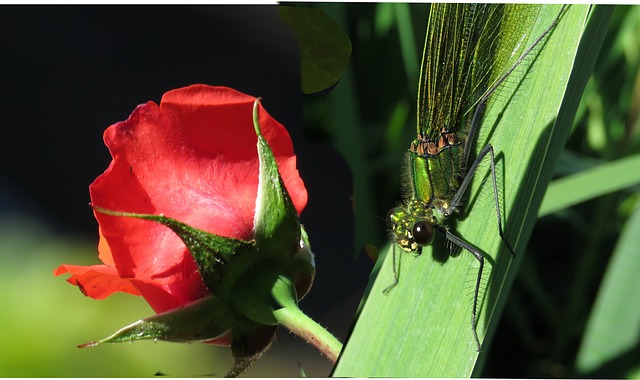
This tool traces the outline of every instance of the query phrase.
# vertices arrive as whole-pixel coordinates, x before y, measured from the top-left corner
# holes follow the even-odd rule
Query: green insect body
[[[426,222],[432,225],[442,225],[452,211],[451,204],[451,199],[459,187],[459,174],[461,170],[463,149],[459,143],[447,146],[436,154],[426,156],[412,149],[406,153],[405,174],[407,187],[406,192],[410,196],[404,207],[397,207],[392,210],[390,217],[393,228],[392,232],[396,239],[396,242],[404,251],[418,253],[422,245],[430,244],[433,236],[430,232],[424,237],[420,235],[420,222]],[[414,226],[418,226],[417,232]]]

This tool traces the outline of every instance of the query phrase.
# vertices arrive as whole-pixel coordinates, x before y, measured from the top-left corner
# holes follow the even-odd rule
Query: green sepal
[[[159,340],[185,343],[206,341],[220,337],[229,332],[235,322],[236,317],[228,300],[218,297],[208,296],[182,307],[171,310],[136,322],[119,330],[110,336],[101,340],[79,345],[80,348],[90,347],[105,343],[114,343],[129,342],[141,340]]]
[[[233,366],[224,377],[237,377],[263,356],[271,344],[275,335],[277,326],[266,326],[247,320],[242,320],[237,322],[232,329],[233,340],[231,348],[234,361]]]
[[[278,321],[274,315],[274,311],[280,308],[292,304],[297,304],[297,292],[294,283],[283,271],[280,265],[274,261],[262,260],[259,266],[249,269],[237,284],[230,297],[237,311],[245,316],[254,322],[264,325],[277,325]]]
[[[200,273],[209,291],[214,295],[218,288],[222,279],[224,273],[223,266],[235,255],[242,252],[249,252],[256,242],[251,241],[246,241],[215,235],[193,227],[177,220],[162,215],[140,214],[135,213],[114,211],[93,205],[94,210],[107,215],[127,217],[149,220],[159,223],[171,229],[184,243],[197,264]]]
[[[341,77],[347,69],[352,50],[352,45],[348,35],[340,26],[319,8],[304,7],[280,6],[280,16],[289,25],[295,36],[299,46],[301,58],[301,73],[302,91],[307,94],[315,93],[325,90],[335,84]]]
[[[315,275],[315,259],[311,249],[307,234],[303,226],[301,224],[301,237],[299,249],[286,266],[283,273],[289,278],[293,280],[298,298],[299,301],[308,293],[313,283]]]
[[[300,227],[298,215],[296,210],[279,173],[277,163],[271,149],[261,133],[259,122],[259,99],[256,99],[253,109],[253,119],[255,131],[258,138],[257,146],[259,159],[259,180],[254,225],[256,245],[261,257],[269,257],[281,262],[287,262],[298,251],[300,239]]]
[[[262,261],[259,268],[254,268],[246,273],[235,289],[231,298],[237,311],[242,314],[233,328],[232,352],[234,359],[233,368],[228,372],[227,377],[234,377],[240,374],[261,357],[270,345],[276,329],[280,321],[276,316],[280,309],[287,308],[297,310],[297,297],[296,288],[292,280],[282,273],[277,263],[266,261]]]

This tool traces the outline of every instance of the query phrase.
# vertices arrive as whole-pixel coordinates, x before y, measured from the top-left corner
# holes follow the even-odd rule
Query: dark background
[[[137,105],[152,100],[158,103],[165,91],[197,83],[228,86],[253,96],[260,96],[267,111],[289,129],[298,158],[298,166],[309,193],[309,204],[301,216],[316,255],[317,275],[313,289],[300,307],[343,339],[352,320],[359,294],[366,284],[370,263],[360,263],[360,270],[355,269],[353,250],[352,188],[350,171],[342,158],[328,146],[306,141],[303,126],[303,95],[300,89],[299,53],[293,34],[281,20],[277,7],[243,6],[153,6],[3,6],[0,10],[0,79],[1,86],[0,215],[6,220],[25,214],[36,218],[59,236],[80,236],[97,243],[97,224],[89,207],[88,185],[107,168],[111,158],[102,141],[103,131],[111,124],[126,119]],[[98,263],[96,249],[85,252],[90,261]],[[292,338],[287,332],[279,337],[280,346]],[[298,359],[295,354],[291,358],[293,366]],[[68,286],[59,278],[59,287]],[[318,361],[329,363],[317,354]]]

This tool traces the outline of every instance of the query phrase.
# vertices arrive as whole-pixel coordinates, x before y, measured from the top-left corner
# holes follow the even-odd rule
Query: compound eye
[[[431,224],[425,221],[421,221],[414,224],[412,231],[413,238],[416,243],[421,246],[425,246],[431,244],[434,238],[433,227]]]

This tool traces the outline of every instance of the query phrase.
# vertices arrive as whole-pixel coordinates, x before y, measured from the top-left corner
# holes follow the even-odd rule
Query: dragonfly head
[[[429,245],[433,242],[434,236],[434,230],[433,223],[426,218],[417,216],[403,207],[395,207],[390,210],[387,215],[387,224],[395,243],[399,245],[404,251],[411,252],[419,255],[423,246]]]

